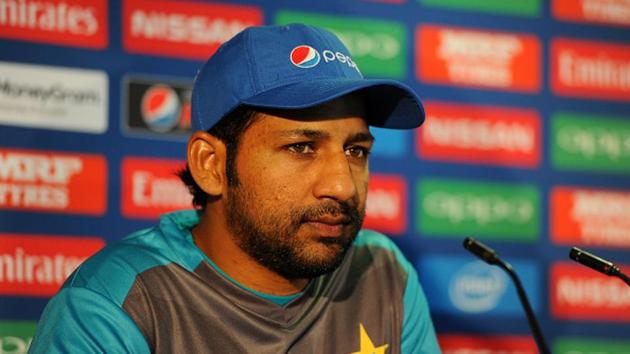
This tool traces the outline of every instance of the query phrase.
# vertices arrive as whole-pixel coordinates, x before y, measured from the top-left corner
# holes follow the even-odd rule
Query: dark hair
[[[229,186],[235,186],[239,183],[235,168],[235,161],[241,136],[248,127],[253,123],[255,118],[258,116],[257,111],[250,107],[242,105],[238,107],[223,117],[220,121],[207,131],[210,134],[222,141],[226,146],[226,174]],[[204,191],[199,186],[195,181],[188,166],[176,173],[186,186],[193,197],[192,203],[195,208],[203,210],[209,201],[210,196]]]

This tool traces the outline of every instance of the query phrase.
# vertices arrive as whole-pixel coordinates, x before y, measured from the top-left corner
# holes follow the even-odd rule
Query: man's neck
[[[218,222],[227,219],[213,213],[212,222],[208,216],[208,210],[206,210],[200,220],[199,224],[192,229],[193,239],[202,252],[224,272],[240,284],[251,289],[270,295],[290,295],[301,291],[308,283],[309,279],[287,279],[265,267],[259,263],[237,245],[224,222]]]

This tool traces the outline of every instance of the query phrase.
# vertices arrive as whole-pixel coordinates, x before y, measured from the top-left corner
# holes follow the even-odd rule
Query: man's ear
[[[200,131],[193,133],[188,142],[187,149],[187,162],[193,178],[199,187],[204,191],[211,196],[219,196],[224,192],[223,189],[227,184],[225,171],[226,161],[226,146],[222,141],[206,132]]]

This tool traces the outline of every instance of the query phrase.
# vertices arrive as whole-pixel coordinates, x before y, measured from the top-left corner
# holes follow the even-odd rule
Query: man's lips
[[[339,215],[341,216],[337,216],[327,215],[329,216],[324,216],[308,219],[307,222],[313,222],[325,224],[333,226],[334,225],[345,224],[349,223],[349,218],[345,216]]]
[[[349,223],[348,217],[341,217],[325,216],[307,220],[306,223],[317,231],[318,235],[324,237],[338,237],[342,235],[343,227]]]

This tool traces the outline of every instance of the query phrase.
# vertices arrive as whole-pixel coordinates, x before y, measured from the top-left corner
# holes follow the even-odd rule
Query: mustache
[[[299,211],[299,217],[298,219],[300,223],[319,218],[328,215],[336,217],[338,216],[342,216],[345,222],[343,223],[360,226],[362,223],[364,213],[360,212],[357,208],[353,207],[346,202],[340,201],[335,202],[331,201],[321,205],[306,207]]]

